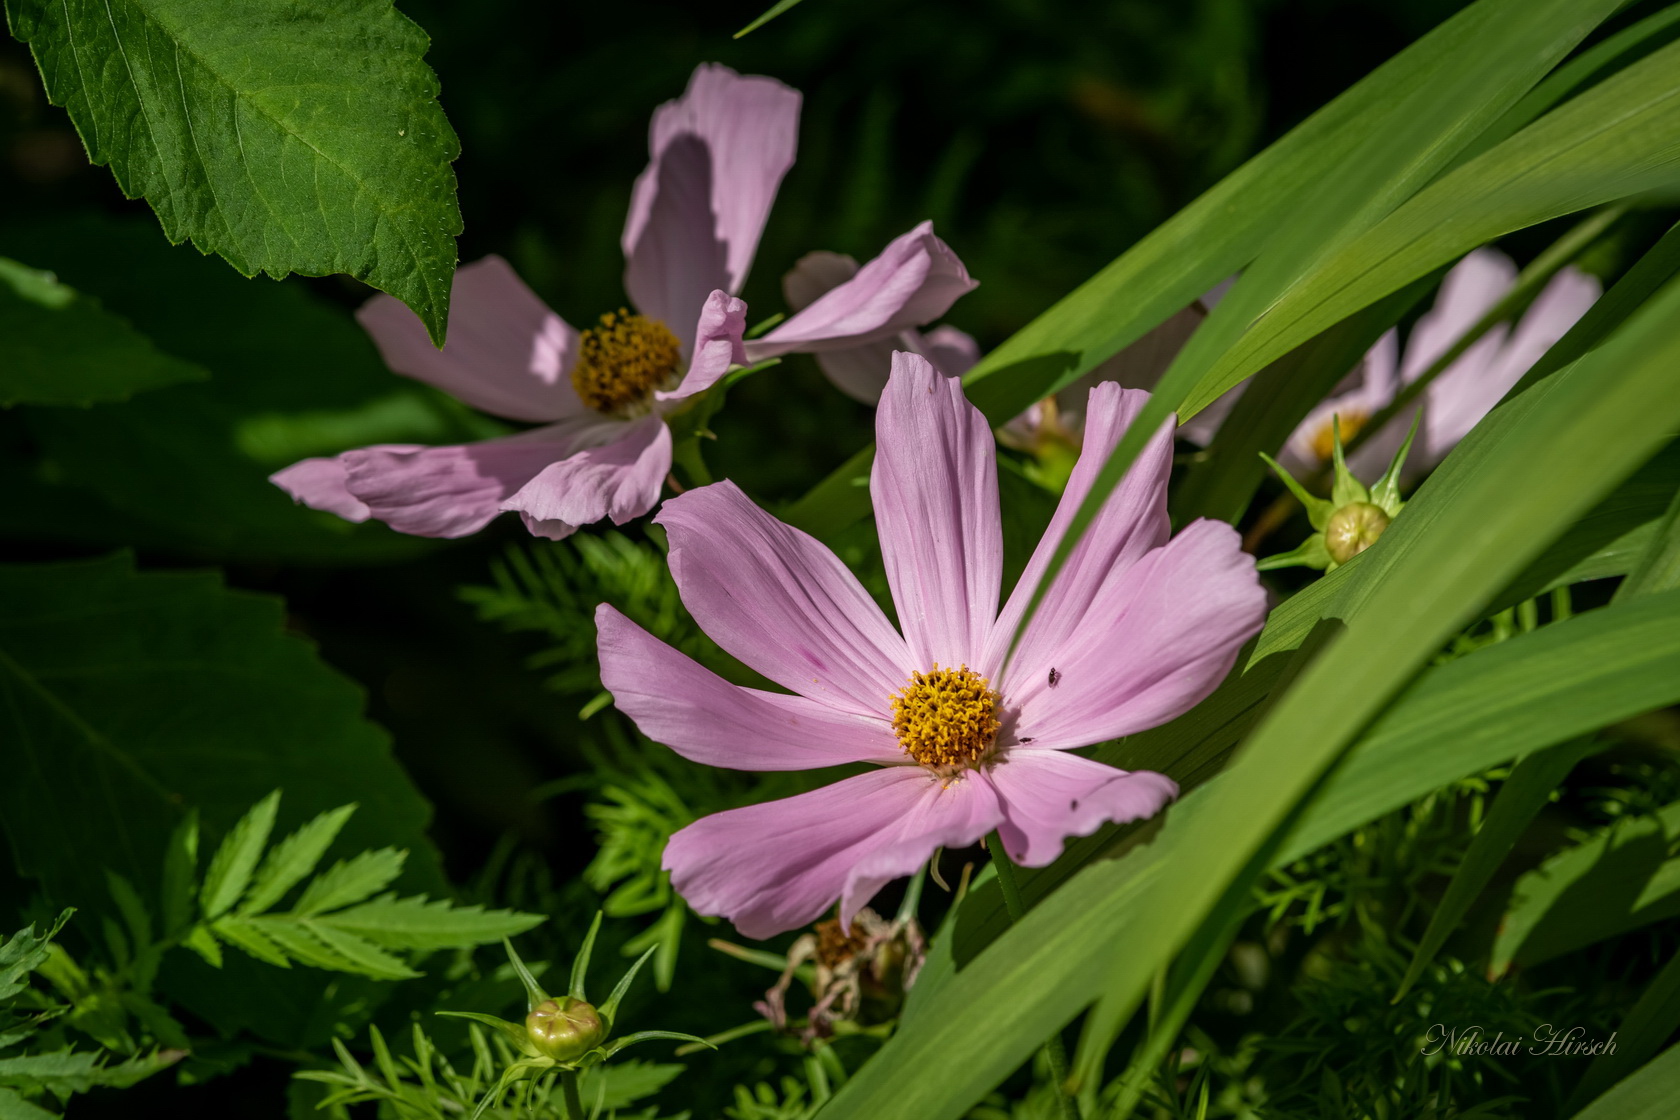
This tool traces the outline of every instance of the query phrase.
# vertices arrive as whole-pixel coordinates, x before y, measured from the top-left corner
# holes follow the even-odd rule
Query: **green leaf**
[[[58,1115],[47,1111],[29,1102],[12,1089],[0,1087],[0,1120],[59,1120]]]
[[[164,936],[171,936],[194,921],[197,892],[197,862],[199,830],[197,809],[189,809],[185,817],[173,831],[168,842],[164,862],[161,889]]]
[[[670,1040],[700,1045],[713,1050],[717,1049],[712,1043],[705,1039],[688,1034],[657,1030],[651,1030],[632,1033],[613,1040],[603,1048],[608,1058],[630,1046],[650,1041],[663,1040]]]
[[[444,879],[425,830],[430,810],[392,757],[387,735],[363,717],[364,697],[355,685],[322,663],[309,643],[285,631],[282,604],[271,597],[226,590],[215,575],[184,572],[138,574],[128,556],[66,563],[0,566],[0,741],[32,777],[28,783],[0,783],[0,823],[18,869],[52,898],[99,912],[109,912],[102,870],[107,867],[138,884],[154,883],[175,829],[193,806],[210,836],[225,836],[248,809],[278,786],[286,790],[285,811],[301,820],[354,799],[361,807],[340,838],[351,850],[397,844],[410,850],[403,886],[410,892],[444,893]],[[160,985],[168,996],[227,1032],[247,1027],[270,1039],[294,1041],[314,1029],[323,1004],[324,979],[257,966],[234,974],[245,992],[189,960],[160,974]]]
[[[419,950],[458,948],[494,942],[526,931],[543,922],[541,916],[506,910],[486,910],[479,906],[458,906],[445,898],[430,902],[423,896],[399,899],[393,894],[367,903],[315,917],[313,924],[354,934],[383,947]]]
[[[290,961],[284,949],[261,928],[242,915],[225,915],[207,927],[210,933],[244,951],[257,959],[280,968],[290,968]]]
[[[581,1073],[579,1080],[579,1094],[586,1107],[594,1108],[598,1102],[602,1110],[622,1109],[657,1093],[683,1072],[686,1067],[676,1063],[652,1063],[635,1060],[593,1066]]]
[[[206,918],[216,918],[231,908],[250,883],[251,876],[265,848],[278,811],[280,793],[277,789],[261,800],[238,821],[213,856],[200,892],[200,903]]]
[[[65,406],[126,400],[135,393],[181,382],[202,380],[209,375],[202,368],[164,354],[120,317],[104,311],[97,303],[58,281],[54,276],[0,256],[0,407],[24,404]]]
[[[462,1011],[440,1010],[435,1013],[441,1016],[471,1020],[488,1026],[495,1030],[512,1046],[527,1057],[536,1057],[540,1054],[530,1043],[527,1030],[523,1025],[510,1022],[489,1014]]]
[[[1680,955],[1674,955],[1650,983],[1616,1030],[1617,1050],[1596,1056],[1570,1097],[1569,1108],[1576,1108],[1598,1096],[1652,1058],[1680,1026]]]
[[[1668,858],[1680,840],[1680,802],[1673,802],[1652,815],[1622,820],[1596,833],[1591,839],[1557,854],[1518,879],[1493,946],[1489,968],[1497,976],[1513,964],[1532,965],[1641,926],[1680,914],[1680,858]]]
[[[213,372],[210,381],[155,389],[124,404],[78,409],[29,409],[20,418],[27,431],[14,447],[0,448],[0,481],[9,497],[0,507],[0,532],[103,547],[132,546],[194,556],[256,560],[262,563],[384,561],[422,554],[439,546],[371,522],[359,525],[295,504],[267,476],[300,459],[378,443],[454,443],[495,433],[495,428],[436,391],[389,373],[363,330],[344,309],[329,305],[300,285],[245,281],[214,260],[167,246],[149,221],[36,219],[27,226],[0,227],[0,250],[45,265],[129,320],[162,348]]]
[[[801,0],[778,0],[775,4],[739,31],[734,34],[733,38],[739,39],[763,26],[803,1]]]
[[[1672,1116],[1674,1101],[1680,1097],[1680,1044],[1671,1047],[1617,1084],[1576,1116],[1576,1120],[1665,1120]]]
[[[52,939],[68,920],[73,911],[65,910],[50,928],[37,936],[33,924],[0,942],[0,1000],[9,1000],[23,990],[28,982],[28,974],[39,968],[49,955],[49,946]]]
[[[241,914],[261,913],[278,903],[289,890],[312,872],[357,806],[353,803],[318,815],[269,851],[251,887],[239,907]]]
[[[1523,759],[1503,784],[1442,897],[1393,997],[1397,1003],[1416,981],[1486,887],[1523,832],[1577,763],[1586,755],[1603,745],[1590,740],[1551,748]]]
[[[423,32],[384,0],[249,0],[234,7],[206,0],[6,0],[9,28],[31,47],[52,103],[66,107],[95,165],[109,165],[125,195],[148,199],[172,244],[190,239],[201,252],[220,254],[244,276],[347,273],[398,297],[415,310],[441,345],[461,223],[452,168],[460,146],[437,101],[438,81],[421,59],[429,43]]]
[[[1355,311],[1399,289],[1479,245],[1510,232],[1611,201],[1680,185],[1680,114],[1673,108],[1680,97],[1680,43],[1674,43],[1631,65],[1425,189],[1368,231],[1348,242],[1295,283],[1201,379],[1186,401],[1185,412],[1195,412],[1245,377]]]
[[[597,911],[582,945],[574,959],[569,981],[569,995],[575,999],[586,1000],[586,976],[594,944],[599,931],[603,916],[601,912]]]
[[[361,853],[348,860],[341,860],[308,884],[292,909],[294,913],[308,914],[337,909],[372,896],[396,879],[403,869],[408,853],[404,850],[385,848]]]
[[[643,952],[621,978],[601,1007],[601,1012],[609,1025],[615,1021],[618,1009],[639,971],[658,950],[659,946],[652,946]]]
[[[1173,806],[1152,842],[1121,858],[1088,866],[936,991],[828,1105],[830,1120],[898,1110],[934,1120],[959,1115],[1101,990],[1097,1030],[1125,1021],[1146,986],[1230,886],[1258,870],[1247,865],[1360,731],[1431,654],[1552,537],[1652,454],[1680,422],[1680,394],[1673,393],[1673,370],[1680,366],[1680,285],[1671,285],[1593,354],[1504,403],[1448,457],[1379,542],[1337,573],[1341,577],[1312,601],[1321,624],[1341,632],[1260,722],[1226,775]],[[935,1085],[924,1071],[951,1052],[965,1055],[960,1067],[945,1063]],[[1005,1019],[985,1012],[1004,1005],[1011,1011]]]

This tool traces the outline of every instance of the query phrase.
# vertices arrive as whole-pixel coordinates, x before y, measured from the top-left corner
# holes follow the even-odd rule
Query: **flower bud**
[[[544,1000],[532,1008],[525,1021],[529,1040],[541,1055],[558,1062],[572,1062],[600,1043],[604,1034],[601,1018],[596,1008],[585,1001],[570,997]]]
[[[1324,527],[1325,548],[1335,564],[1344,564],[1376,542],[1390,524],[1391,518],[1382,508],[1370,502],[1356,501],[1342,506],[1333,512]]]

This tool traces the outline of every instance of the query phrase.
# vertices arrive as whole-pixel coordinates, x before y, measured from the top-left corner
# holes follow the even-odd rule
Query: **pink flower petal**
[[[1392,402],[1400,386],[1398,332],[1392,329],[1384,333],[1349,374],[1344,377],[1326,399],[1313,407],[1291,435],[1278,455],[1279,463],[1300,477],[1311,476],[1331,461],[1319,454],[1320,446],[1329,447],[1332,418],[1342,417],[1344,444],[1352,439],[1354,421],[1362,423]],[[1347,459],[1352,474],[1370,484],[1383,472],[1404,439],[1415,411],[1409,410],[1389,423],[1381,434],[1363,444]]]
[[[1267,597],[1255,571],[1254,558],[1241,550],[1238,532],[1225,523],[1202,520],[1192,524],[1167,543],[1104,582],[1060,648],[1024,647],[1012,664],[1003,694],[1005,708],[1019,713],[1012,730],[1017,742],[1031,741],[1035,749],[1059,749],[1093,744],[1163,724],[1198,704],[1226,677],[1242,645],[1262,628]]]
[[[1166,541],[1170,533],[1166,491],[1172,456],[1172,424],[1166,423],[1155,433],[1077,545],[1042,603],[1017,650],[1008,675],[1000,682],[999,673],[1012,635],[1059,542],[1110,453],[1148,400],[1148,394],[1107,382],[1095,386],[1089,393],[1084,448],[1048,528],[1006,603],[987,642],[983,673],[1009,698],[1022,672],[1040,677],[1056,664],[1050,658],[1068,642],[1092,607],[1105,580],[1125,570]]]
[[[368,507],[347,490],[347,467],[339,456],[305,459],[271,475],[269,480],[289,494],[295,501],[314,509],[332,513],[348,521],[359,523],[368,520],[370,513]],[[402,453],[420,450],[423,445],[382,445],[368,449]]]
[[[447,344],[441,351],[434,347],[420,319],[399,301],[385,294],[372,297],[356,313],[392,370],[437,387],[482,411],[516,420],[546,422],[573,415],[584,408],[568,378],[577,352],[577,332],[539,301],[503,258],[491,256],[458,268],[453,278]]]
[[[800,93],[768,77],[743,77],[723,65],[708,64],[697,67],[683,96],[656,109],[650,128],[650,164],[636,180],[622,242],[627,263],[625,287],[641,313],[663,321],[684,341],[686,350],[708,293],[717,288],[733,294],[743,286],[780,181],[795,159]]]
[[[960,381],[942,374],[918,354],[894,353],[890,380],[877,410],[877,452],[871,476],[871,491],[884,562],[902,628],[916,667],[975,665],[996,613],[1001,581],[1002,545],[994,440],[983,415],[964,398]]]
[[[894,766],[907,760],[886,717],[870,718],[844,713],[806,698],[734,686],[647,632],[609,605],[601,604],[596,613],[602,680],[617,708],[632,719],[644,734],[694,761],[723,768],[763,771],[812,769],[862,761]]]
[[[925,222],[891,242],[880,255],[863,266],[853,278],[830,290],[763,337],[747,343],[747,353],[753,361],[785,353],[844,349],[889,337],[941,317],[958,298],[976,286],[955,254],[932,231],[931,222]]]
[[[671,873],[673,886],[699,914],[728,917],[744,936],[760,939],[809,924],[842,899],[842,921],[848,921],[888,879],[913,872],[937,847],[970,845],[1002,822],[1002,811],[990,786],[982,780],[956,781],[947,786],[918,767],[902,766],[871,771],[799,796],[712,815],[674,834],[666,847],[662,866]]]
[[[681,400],[704,391],[721,379],[732,366],[747,364],[742,344],[747,306],[743,301],[715,289],[707,299],[699,321],[689,368],[683,380],[675,390],[655,392],[655,398],[661,401]]]
[[[662,417],[651,415],[622,427],[613,442],[582,449],[547,465],[501,503],[500,509],[519,512],[533,534],[559,540],[581,526],[610,517],[618,525],[648,512],[657,503],[664,479],[671,469],[671,434]]]
[[[347,490],[368,508],[369,515],[402,532],[428,537],[460,537],[476,532],[501,512],[501,503],[549,464],[566,455],[577,438],[568,425],[557,425],[514,436],[470,444],[406,451],[371,448],[347,452],[338,458],[345,465]]]
[[[895,349],[922,354],[947,376],[962,376],[979,361],[979,346],[971,336],[953,326],[941,325],[924,334],[909,328],[894,336],[848,348],[822,350],[814,356],[821,370],[838,389],[864,404],[875,405],[886,385]],[[803,256],[783,278],[783,293],[790,309],[798,313],[821,296],[855,277],[859,267],[851,256],[818,250]]]
[[[837,709],[878,718],[890,711],[890,700],[907,682],[912,665],[908,647],[848,568],[823,544],[761,511],[730,481],[694,489],[665,502],[655,520],[669,532],[669,563],[686,606],[702,630],[733,656],[777,684]]]
[[[1426,446],[1422,449],[1420,465],[1433,465],[1439,461],[1489,412],[1551,346],[1555,344],[1597,300],[1602,289],[1596,279],[1571,267],[1557,273],[1529,308],[1519,324],[1485,364],[1466,364],[1462,359],[1444,371],[1426,388]]]
[[[1513,287],[1518,271],[1510,258],[1495,250],[1483,248],[1471,252],[1446,274],[1432,309],[1419,318],[1408,337],[1401,369],[1402,381],[1410,382],[1437,360]]]
[[[1148,771],[1126,772],[1067,752],[1017,748],[1006,752],[986,773],[1002,801],[1006,818],[999,831],[1009,857],[1022,866],[1043,867],[1060,856],[1065,837],[1089,835],[1107,822],[1121,823],[1151,817],[1178,793],[1176,784],[1164,775]]]

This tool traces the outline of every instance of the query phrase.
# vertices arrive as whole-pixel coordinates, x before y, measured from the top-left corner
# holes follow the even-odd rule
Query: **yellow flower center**
[[[999,698],[985,679],[966,667],[942,670],[936,663],[930,673],[913,672],[908,685],[892,698],[894,731],[907,754],[924,767],[946,774],[978,766],[991,752],[1000,726],[998,718]]]
[[[622,310],[604,314],[598,326],[582,331],[579,342],[579,355],[570,375],[574,388],[583,402],[599,412],[628,416],[644,414],[650,410],[652,392],[676,387],[681,356],[681,342],[663,322]]]
[[[1324,530],[1326,550],[1337,564],[1343,564],[1375,543],[1390,524],[1391,518],[1382,508],[1367,502],[1353,502],[1338,509],[1330,516]]]
[[[1318,461],[1325,463],[1330,462],[1333,456],[1334,444],[1334,425],[1339,420],[1342,441],[1344,446],[1351,441],[1369,420],[1369,414],[1363,411],[1355,410],[1345,413],[1339,413],[1327,420],[1314,436],[1311,442],[1311,449]]]

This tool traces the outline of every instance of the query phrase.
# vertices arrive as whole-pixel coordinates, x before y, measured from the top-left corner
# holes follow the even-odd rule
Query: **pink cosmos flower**
[[[840,899],[842,927],[889,880],[912,873],[939,847],[963,847],[997,829],[1010,856],[1028,867],[1049,864],[1070,835],[1089,834],[1104,822],[1147,818],[1177,793],[1173,781],[1157,773],[1119,771],[1071,751],[1170,721],[1212,692],[1264,619],[1266,596],[1233,528],[1201,520],[1172,537],[1166,509],[1172,426],[1163,425],[1076,548],[1010,659],[1005,656],[1026,602],[1105,457],[1148,398],[1108,383],[1090,392],[1083,456],[1045,536],[1000,612],[1002,539],[993,435],[960,386],[920,356],[897,352],[877,415],[878,447],[870,489],[900,632],[830,549],[763,512],[727,481],[668,500],[657,519],[670,536],[669,563],[685,604],[701,627],[729,653],[788,692],[771,692],[731,685],[604,605],[597,612],[602,678],[617,704],[648,736],[699,762],[736,769],[777,770],[869,763],[875,768],[804,795],[708,816],[672,836],[663,860],[677,890],[702,914],[727,916],[747,936],[762,938],[809,923]]]
[[[894,350],[921,354],[947,376],[961,376],[978,362],[980,355],[979,345],[969,334],[951,325],[941,325],[925,332],[909,327],[879,339],[856,345],[816,350],[817,365],[838,389],[864,404],[875,405],[885,387]],[[817,250],[800,259],[782,279],[784,297],[791,310],[801,311],[828,293],[854,280],[861,270],[852,256]],[[925,223],[893,244],[924,234],[931,237],[931,223]],[[887,258],[893,251],[891,246],[882,256]],[[963,293],[976,285],[970,282]],[[923,323],[937,316],[935,311]]]
[[[1469,254],[1446,275],[1432,308],[1411,329],[1402,355],[1397,329],[1386,332],[1336,390],[1301,422],[1279,455],[1280,462],[1298,474],[1319,470],[1331,458],[1331,418],[1338,415],[1343,439],[1348,440],[1402,389],[1429,368],[1515,285],[1519,271],[1507,255],[1485,247]],[[1437,465],[1597,300],[1601,290],[1598,280],[1570,266],[1556,274],[1513,328],[1500,324],[1481,337],[1424,389],[1422,425],[1407,462],[1415,474]],[[1381,473],[1400,446],[1413,416],[1411,411],[1397,417],[1350,456],[1349,465],[1357,477],[1373,478]]]
[[[532,534],[557,539],[604,517],[620,524],[653,508],[672,463],[672,436],[667,420],[736,366],[794,350],[836,348],[886,337],[938,316],[972,283],[955,255],[925,225],[895,241],[881,256],[763,339],[743,343],[747,305],[738,299],[781,179],[795,158],[800,94],[779,82],[707,64],[695,70],[684,96],[657,109],[650,128],[650,163],[634,184],[624,234],[625,286],[636,312],[611,312],[580,333],[542,303],[500,257],[489,257],[460,268],[454,277],[447,346],[434,349],[419,319],[396,299],[376,295],[357,314],[392,370],[446,390],[484,412],[540,426],[505,438],[449,447],[375,446],[294,464],[271,477],[296,500],[356,522],[372,517],[410,534],[452,538],[476,532],[503,511],[517,511]]]

